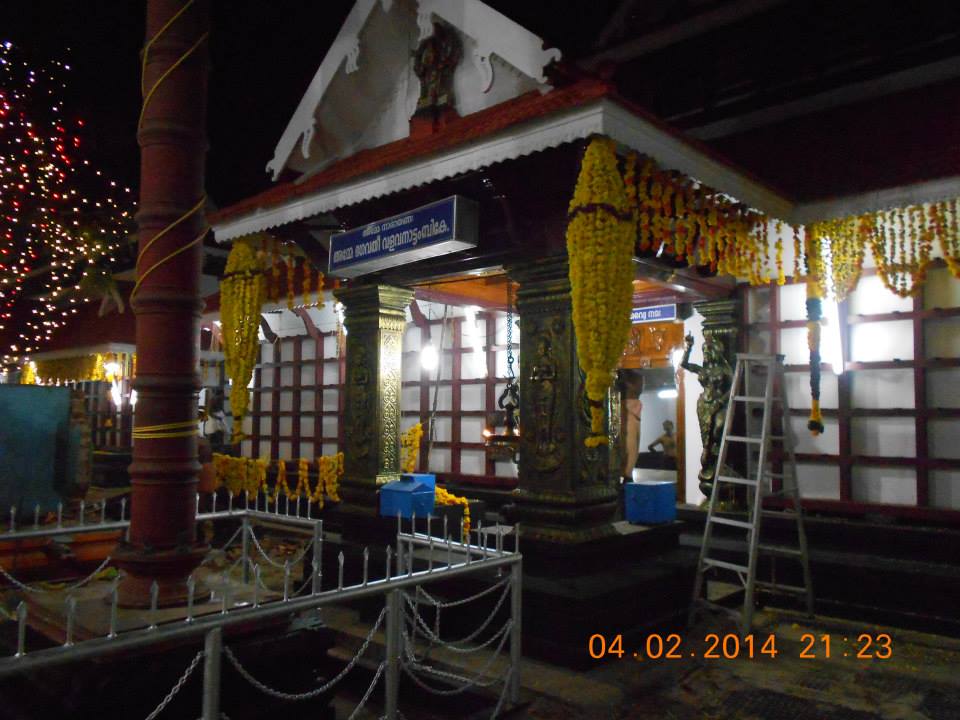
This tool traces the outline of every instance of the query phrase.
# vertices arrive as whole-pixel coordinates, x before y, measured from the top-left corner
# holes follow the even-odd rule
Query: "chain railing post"
[[[242,520],[241,543],[242,551],[241,555],[242,575],[242,580],[243,584],[249,584],[250,530],[251,530],[249,517],[245,515]]]
[[[204,660],[204,672],[202,710],[202,720],[220,720],[221,657],[222,649],[222,627],[216,627],[207,632],[205,639]]]
[[[511,666],[510,681],[510,702],[515,705],[519,702],[520,688],[520,676],[522,620],[522,561],[518,560],[511,568],[511,620],[512,618],[510,645]]]
[[[313,534],[312,553],[313,551],[311,590],[312,594],[316,595],[321,591],[322,577],[322,546],[323,542],[322,529],[322,521],[318,521],[314,523]]]
[[[402,591],[398,590],[393,590],[387,593],[387,606],[385,636],[386,640],[385,693],[385,719],[394,720],[398,717],[398,705],[399,675],[400,671],[399,660],[401,644],[402,617],[401,613]]]

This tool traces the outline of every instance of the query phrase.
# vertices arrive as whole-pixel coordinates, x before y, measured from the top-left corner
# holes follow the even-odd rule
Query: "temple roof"
[[[810,17],[801,26],[802,2],[703,0],[645,5],[627,2],[572,3],[566,13],[550,13],[545,2],[395,0],[362,0],[355,3],[319,71],[321,92],[311,85],[279,143],[272,170],[300,138],[305,155],[291,154],[286,174],[301,174],[211,215],[219,241],[275,227],[603,132],[615,138],[621,145],[654,156],[663,167],[681,171],[771,215],[797,222],[946,197],[960,192],[960,176],[956,172],[960,132],[938,108],[960,107],[960,82],[950,79],[959,69],[952,60],[939,60],[950,48],[936,36],[937,13],[904,27],[900,10],[888,17],[857,0],[864,12],[862,22],[842,27],[843,47],[828,48],[826,65],[813,72],[796,52],[786,56],[771,45],[745,42],[775,29],[791,47],[801,47],[829,18]],[[470,52],[493,42],[487,23],[467,20],[458,8],[482,12],[520,33],[528,54],[542,35],[542,48],[560,47],[564,58],[543,78],[536,65],[552,56],[539,54],[524,72],[494,57],[497,77],[514,78],[489,98],[469,84],[469,111],[428,136],[407,137],[410,89],[397,79],[409,74],[409,54],[398,44],[377,55],[371,39],[388,36],[376,22],[414,23],[423,37],[426,16],[450,22],[466,43],[462,66],[471,66]],[[899,23],[894,52],[877,59],[863,38]],[[370,130],[357,129],[371,113],[366,93],[373,86],[391,121]],[[397,87],[388,99],[368,75],[373,65]],[[775,90],[764,90],[769,68],[775,60],[780,83]],[[343,131],[321,139],[322,125]],[[600,109],[589,121],[577,112]],[[317,126],[304,122],[305,107]]]
[[[679,170],[773,215],[787,217],[792,205],[779,193],[752,177],[700,142],[686,137],[619,95],[612,84],[589,77],[543,94],[533,92],[453,121],[431,135],[406,138],[344,158],[303,181],[291,180],[210,215],[219,242],[278,226],[386,194],[452,176],[598,134],[608,135],[627,147],[652,154],[667,167]]]

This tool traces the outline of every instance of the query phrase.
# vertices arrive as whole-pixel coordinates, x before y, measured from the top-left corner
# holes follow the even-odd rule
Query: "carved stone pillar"
[[[379,482],[398,478],[400,466],[400,409],[402,340],[405,323],[405,309],[413,297],[413,290],[383,285],[357,285],[334,290],[334,295],[344,306],[345,312],[347,372],[345,386],[345,408],[343,420],[345,424],[344,472],[341,495],[347,510],[373,514],[376,510],[376,489]]]
[[[590,418],[582,373],[577,358],[567,257],[561,256],[509,269],[510,276],[518,282],[517,305],[521,320],[520,365],[521,410],[520,415],[519,486],[515,492],[517,517],[524,525],[524,537],[531,540],[575,545],[615,533],[611,525],[617,507],[617,490],[611,481],[607,447],[586,448],[583,440],[589,434]]]

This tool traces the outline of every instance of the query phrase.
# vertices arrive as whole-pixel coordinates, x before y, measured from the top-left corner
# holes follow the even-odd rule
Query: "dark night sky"
[[[352,0],[326,0],[308,3],[301,0],[218,0],[213,2],[208,133],[209,145],[207,185],[210,198],[220,207],[269,186],[270,180],[264,169],[284,128],[352,4]],[[85,155],[122,183],[137,186],[140,156],[134,135],[139,106],[139,52],[144,42],[144,2],[136,0],[34,0],[0,3],[0,40],[8,40],[23,48],[36,63],[50,57],[69,59],[72,69],[66,109],[86,119]]]
[[[209,144],[207,188],[212,201],[221,207],[270,186],[271,182],[264,169],[289,118],[353,4],[353,0],[212,0],[211,57],[208,135]],[[85,144],[88,158],[121,182],[135,187],[138,179],[139,155],[134,134],[139,105],[139,52],[143,44],[145,0],[0,0],[0,40],[11,40],[37,59],[70,57],[72,91],[65,106],[88,120]],[[492,0],[488,3],[549,40],[564,35],[568,52],[571,44],[588,45],[617,2],[613,0],[576,0],[556,14],[553,0]],[[575,34],[575,44],[568,32],[571,26],[590,29]]]

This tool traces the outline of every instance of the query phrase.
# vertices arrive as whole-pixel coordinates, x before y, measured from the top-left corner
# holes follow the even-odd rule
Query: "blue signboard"
[[[379,220],[332,236],[330,243],[329,275],[350,278],[359,276],[386,268],[475,247],[477,243],[477,206],[475,202],[461,196],[453,196],[401,214]]]
[[[639,324],[653,322],[657,322],[672,321],[677,319],[677,306],[673,304],[661,305],[643,307],[636,307],[632,309],[631,320],[633,324]]]

